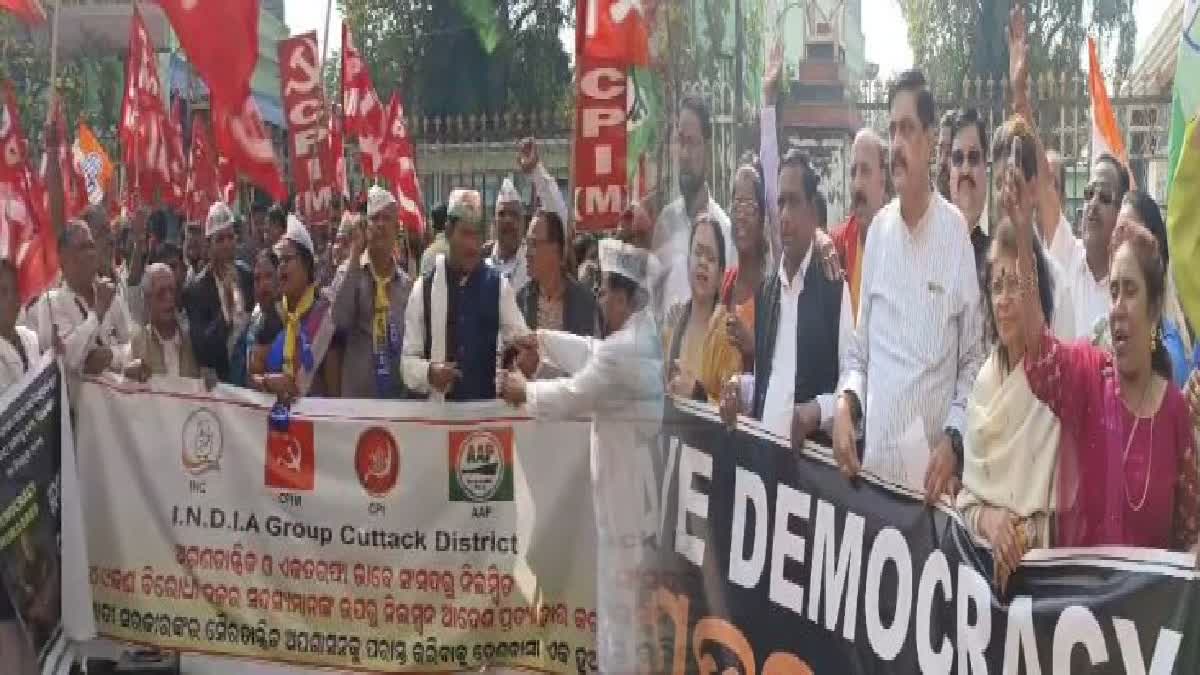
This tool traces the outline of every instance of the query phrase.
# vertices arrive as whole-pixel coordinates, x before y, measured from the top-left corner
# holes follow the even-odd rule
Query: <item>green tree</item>
[[[916,64],[924,70],[939,92],[956,91],[965,77],[1001,78],[1007,75],[1008,55],[1004,32],[1014,0],[898,0],[908,24],[910,42]],[[1087,63],[1081,63],[1080,53],[1089,34],[1096,37],[1103,56],[1115,50],[1115,76],[1124,78],[1133,64],[1136,28],[1132,9],[1134,0],[1027,0],[1024,7],[1029,22],[1030,66],[1032,73],[1079,72]]]
[[[110,54],[90,51],[86,50],[71,54],[60,53],[56,81],[64,102],[64,115],[73,138],[75,120],[82,118],[91,126],[112,157],[117,157],[115,133],[123,94],[124,72],[120,59]],[[33,147],[35,158],[40,151],[40,141],[47,114],[49,83],[50,54],[43,40],[35,40],[27,27],[8,16],[0,14],[0,78],[12,84],[24,132]]]
[[[352,30],[356,46],[370,65],[376,89],[385,103],[395,89],[401,91],[408,110],[428,115],[493,114],[511,110],[547,109],[564,105],[570,92],[571,74],[568,56],[558,34],[571,21],[574,3],[569,0],[487,0],[495,5],[495,48],[489,52],[480,41],[480,26],[459,2],[416,0],[337,0]],[[325,74],[327,83],[335,84],[339,81],[338,60],[332,58]]]

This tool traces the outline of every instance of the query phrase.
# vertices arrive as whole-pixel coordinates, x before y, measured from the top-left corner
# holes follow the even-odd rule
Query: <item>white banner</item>
[[[535,423],[498,404],[457,405],[313,399],[296,404],[287,432],[268,431],[269,398],[244,390],[221,387],[209,395],[179,381],[155,379],[153,389],[97,380],[83,383],[77,395],[77,439],[95,619],[101,636],[175,650],[304,665],[381,671],[474,669],[489,664],[576,673],[580,664],[595,664],[595,529],[590,486],[586,423]]]

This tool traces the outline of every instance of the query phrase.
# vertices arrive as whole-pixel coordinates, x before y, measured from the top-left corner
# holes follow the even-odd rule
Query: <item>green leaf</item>
[[[495,6],[491,0],[458,0],[459,8],[475,29],[484,51],[489,54],[493,53],[500,40],[501,29]]]

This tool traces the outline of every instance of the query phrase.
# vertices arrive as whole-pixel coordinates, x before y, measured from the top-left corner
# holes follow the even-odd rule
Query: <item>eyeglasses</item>
[[[965,153],[961,150],[954,150],[951,154],[951,162],[954,167],[961,167],[965,159],[971,168],[977,168],[982,162],[982,155],[981,151],[977,149],[973,149]]]
[[[1097,188],[1089,185],[1084,190],[1083,194],[1085,202],[1091,202],[1094,196],[1098,196],[1101,204],[1105,206],[1110,206],[1115,202],[1115,197],[1110,191]]]

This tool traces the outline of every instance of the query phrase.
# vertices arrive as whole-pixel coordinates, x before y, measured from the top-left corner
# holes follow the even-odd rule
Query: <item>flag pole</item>
[[[322,90],[325,90],[325,71],[328,52],[328,41],[332,14],[333,0],[327,0],[327,5],[322,43],[321,68],[320,71]],[[329,92],[325,92],[327,101]]]
[[[48,94],[48,106],[52,107],[54,97],[56,90],[55,80],[57,73],[57,68],[59,25],[60,4],[59,0],[55,0],[54,5],[54,15],[51,24],[50,63],[49,79],[50,83]]]

